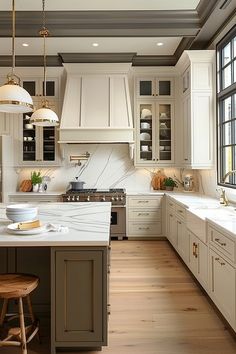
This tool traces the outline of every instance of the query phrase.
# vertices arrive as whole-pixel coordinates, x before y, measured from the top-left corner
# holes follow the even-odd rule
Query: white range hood
[[[63,104],[61,121],[59,131],[59,143],[133,143],[134,139],[134,133],[129,91],[128,82],[128,75],[131,65],[126,63],[113,64],[105,63],[77,64],[64,64],[67,74],[67,79]]]

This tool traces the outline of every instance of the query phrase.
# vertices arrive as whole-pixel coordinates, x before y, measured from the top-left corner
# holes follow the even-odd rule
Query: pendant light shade
[[[55,112],[49,108],[48,103],[46,99],[46,83],[47,85],[46,78],[46,37],[50,36],[49,35],[49,32],[45,24],[45,0],[42,0],[43,18],[43,26],[42,28],[39,32],[40,36],[43,37],[43,48],[44,56],[43,54],[44,64],[44,73],[43,94],[44,99],[43,97],[42,107],[36,110],[32,115],[30,119],[30,123],[37,126],[56,126],[59,124],[59,120]]]
[[[52,110],[46,105],[46,104],[42,106],[42,108],[37,109],[32,115],[30,119],[30,123],[34,125],[41,126],[56,126],[59,124],[59,120],[57,114]]]
[[[32,98],[26,90],[20,86],[20,78],[14,74],[15,64],[15,2],[16,1],[12,0],[12,68],[11,72],[7,76],[7,81],[4,85],[0,87],[0,112],[14,113],[18,114],[19,113],[25,113],[32,112],[34,108]]]

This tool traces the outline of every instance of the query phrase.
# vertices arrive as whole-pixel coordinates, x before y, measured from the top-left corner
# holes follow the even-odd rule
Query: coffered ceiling
[[[46,0],[46,24],[51,34],[47,41],[48,65],[60,65],[64,62],[117,62],[132,61],[133,65],[174,65],[184,49],[204,49],[215,34],[235,11],[236,7],[236,0],[121,0],[117,1],[113,0]],[[42,25],[42,0],[15,0],[16,6],[16,43],[17,65],[22,66],[42,66],[42,40],[37,33]],[[0,0],[0,66],[11,66],[11,0]]]

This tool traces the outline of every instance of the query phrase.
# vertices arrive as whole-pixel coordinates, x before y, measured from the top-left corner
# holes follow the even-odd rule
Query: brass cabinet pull
[[[138,203],[149,203],[149,201],[147,200],[139,200]]]
[[[226,243],[224,243],[220,242],[220,239],[219,238],[215,238],[215,242],[216,242],[222,246],[226,246]]]
[[[215,261],[216,261],[222,266],[226,264],[219,259],[221,258],[215,257]]]
[[[194,241],[192,248],[193,256],[195,256],[195,243]]]
[[[177,219],[177,223],[181,225],[182,223],[178,220]]]
[[[196,259],[198,257],[197,252],[197,245],[194,241],[193,244],[193,255]]]
[[[178,212],[183,213],[183,210],[178,210]]]
[[[173,214],[169,214],[171,218],[172,216],[173,218]]]
[[[188,161],[188,158],[183,159],[186,161]]]
[[[151,228],[147,227],[139,227],[139,230],[149,230]]]
[[[147,216],[151,214],[149,213],[140,213],[142,212],[138,213],[138,216]]]
[[[195,258],[198,258],[198,244],[195,244]]]

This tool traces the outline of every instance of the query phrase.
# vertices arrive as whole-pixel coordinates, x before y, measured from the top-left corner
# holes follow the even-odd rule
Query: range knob
[[[69,196],[66,198],[69,203],[70,200],[70,196]]]
[[[79,201],[80,200],[79,196],[76,196],[76,201]]]
[[[105,202],[106,200],[105,196],[104,195],[101,199],[102,202]]]
[[[75,196],[72,196],[71,198],[71,202],[72,200],[74,203],[75,199]]]
[[[88,201],[90,201],[90,196],[87,196],[86,201],[90,202]]]
[[[113,197],[111,197],[111,201],[114,201],[116,199]]]
[[[119,201],[119,197],[115,197],[115,201]]]
[[[120,196],[120,201],[123,201],[124,197],[123,199],[123,196]]]

